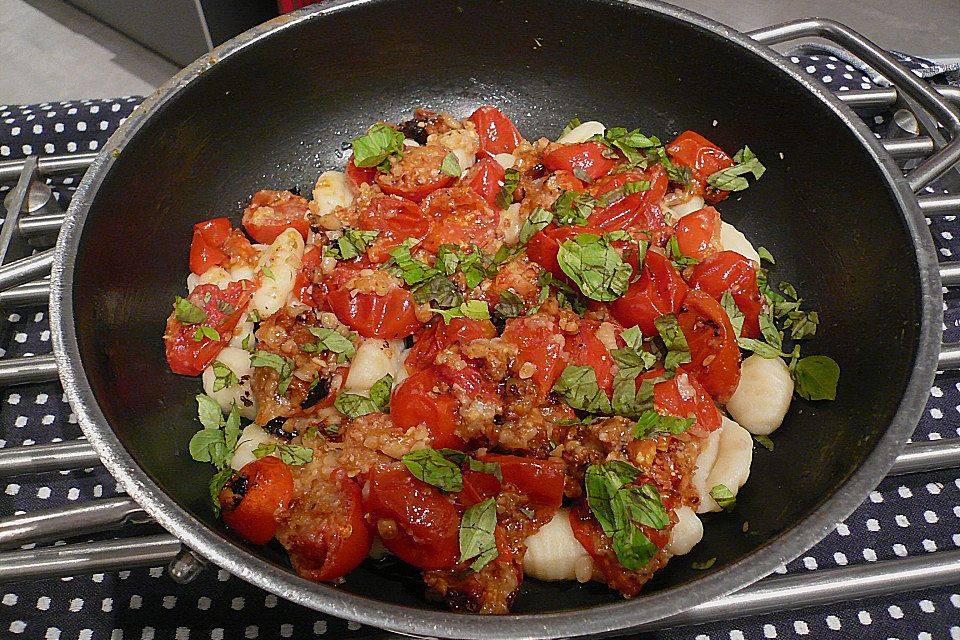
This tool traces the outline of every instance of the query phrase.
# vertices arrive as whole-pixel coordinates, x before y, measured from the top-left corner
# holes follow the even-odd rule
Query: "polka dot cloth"
[[[211,566],[195,582],[185,586],[173,583],[163,567],[0,585],[0,638],[84,640],[282,638],[383,638],[382,632],[314,612],[279,598]],[[952,470],[885,480],[846,521],[809,552],[779,570],[796,574],[960,548],[960,471]],[[710,640],[757,640],[771,638],[875,638],[960,640],[960,588],[938,588],[859,601],[640,635],[643,639]],[[0,106],[0,159],[22,158],[25,154],[79,153],[97,149],[139,102],[138,97],[107,100],[21,106]],[[59,385],[51,382],[0,391],[0,447],[49,443],[78,437],[80,432]],[[98,468],[11,479],[0,485],[0,514],[27,512],[124,493],[108,473]],[[939,375],[913,440],[933,440],[960,436],[960,373]],[[0,328],[0,355],[14,357],[51,351],[47,309],[35,308],[10,312]],[[865,77],[832,57],[796,56],[794,62],[820,79],[829,71],[831,88],[858,87]],[[960,250],[960,228],[952,216],[930,224],[939,251],[947,259]],[[960,341],[960,294],[946,293],[946,339]],[[63,206],[67,205],[77,184],[78,175],[49,180]],[[11,187],[0,186],[0,198]]]

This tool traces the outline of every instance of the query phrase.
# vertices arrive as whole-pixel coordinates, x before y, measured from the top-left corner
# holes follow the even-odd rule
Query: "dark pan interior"
[[[130,453],[162,489],[208,526],[231,536],[212,516],[206,487],[213,468],[191,461],[186,444],[197,427],[194,397],[200,381],[170,374],[165,364],[161,336],[173,296],[184,291],[192,223],[223,214],[238,222],[243,203],[256,189],[298,186],[306,193],[322,169],[343,168],[345,144],[376,120],[402,120],[417,105],[448,110],[462,118],[483,102],[500,105],[528,137],[555,136],[571,116],[635,128],[667,138],[685,129],[697,130],[731,152],[748,143],[769,169],[757,185],[719,206],[725,218],[778,257],[770,279],[791,280],[821,314],[820,334],[805,346],[806,354],[831,354],[843,369],[836,403],[796,402],[783,428],[775,434],[776,451],[756,450],[752,478],[741,493],[735,513],[707,517],[705,539],[690,557],[675,560],[648,588],[653,591],[697,579],[689,561],[717,557],[719,569],[784,535],[833,494],[869,453],[896,412],[913,363],[922,300],[910,238],[878,169],[841,121],[808,92],[767,63],[716,36],[660,14],[617,3],[516,0],[501,2],[403,0],[362,4],[282,30],[218,62],[159,111],[126,146],[94,199],[84,228],[75,270],[74,311],[84,369],[106,418]],[[367,564],[351,575],[342,589],[426,609],[418,581],[391,566]],[[618,599],[603,587],[528,582],[514,608],[519,613],[563,610]],[[277,549],[250,547],[249,552],[285,565]]]

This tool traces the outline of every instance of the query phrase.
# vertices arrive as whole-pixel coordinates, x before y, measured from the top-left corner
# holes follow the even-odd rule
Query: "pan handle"
[[[890,80],[894,85],[934,115],[950,133],[951,141],[940,148],[936,152],[907,174],[906,179],[911,189],[917,192],[948,170],[960,160],[960,112],[935,90],[905,67],[886,51],[851,28],[832,20],[817,18],[810,18],[791,21],[748,32],[748,36],[760,43],[768,46],[800,38],[817,37],[831,41],[847,49]]]

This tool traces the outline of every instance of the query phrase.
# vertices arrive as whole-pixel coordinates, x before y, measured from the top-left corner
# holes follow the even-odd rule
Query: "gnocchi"
[[[769,435],[781,425],[789,408],[794,389],[794,382],[787,366],[781,358],[764,358],[756,353],[743,360],[741,367],[741,377],[737,388],[727,405],[727,410],[746,430],[755,435]]]

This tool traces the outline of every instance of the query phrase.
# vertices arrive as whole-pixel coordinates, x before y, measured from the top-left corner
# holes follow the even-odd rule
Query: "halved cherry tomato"
[[[452,568],[459,560],[459,535],[460,517],[454,504],[436,488],[413,477],[405,467],[399,464],[374,466],[369,475],[369,493],[365,503],[372,523],[376,526],[387,549],[402,560],[420,569],[426,570]]]
[[[434,365],[438,376],[449,386],[456,386],[470,398],[488,400],[498,397],[497,386],[485,372],[478,361],[463,356],[463,364],[455,366],[445,363]]]
[[[277,529],[276,514],[285,508],[293,496],[293,481],[292,474],[287,464],[272,456],[266,456],[249,463],[239,470],[218,495],[218,501],[221,506],[221,515],[225,524],[246,540],[254,544],[265,544],[273,538]]]
[[[391,402],[391,418],[398,427],[407,429],[424,423],[430,434],[432,447],[459,449],[464,446],[464,441],[455,433],[459,423],[458,411],[459,407],[458,401],[448,391],[448,387],[434,368],[430,367],[411,375],[393,390]]]
[[[437,354],[452,344],[457,343],[465,344],[480,338],[494,338],[497,334],[495,327],[489,320],[479,320],[463,317],[455,317],[447,325],[441,319],[436,319],[417,333],[414,344],[410,350],[405,361],[406,370],[411,373],[421,370],[433,364]]]
[[[688,167],[692,170],[692,177],[699,187],[708,203],[714,204],[726,198],[729,192],[717,190],[707,184],[708,177],[714,173],[733,165],[732,158],[711,142],[696,132],[690,131],[684,131],[666,147],[666,151],[671,160],[676,164]]]
[[[682,217],[675,225],[678,246],[682,254],[701,260],[722,250],[720,239],[721,220],[718,212],[711,206],[706,206],[700,210]]]
[[[498,207],[496,200],[503,186],[505,175],[505,169],[494,158],[483,158],[476,163],[476,167],[473,171],[473,176],[469,183],[470,188],[481,197],[492,207]]]
[[[342,470],[336,470],[331,474],[330,481],[321,486],[312,485],[313,493],[299,498],[304,504],[303,521],[309,520],[309,525],[292,528],[289,534],[285,531],[281,532],[280,539],[289,552],[291,563],[299,575],[314,581],[330,581],[343,577],[359,565],[366,557],[372,545],[373,537],[370,524],[365,519],[361,487]]]
[[[687,294],[676,317],[690,349],[691,361],[685,368],[696,376],[708,393],[722,403],[726,403],[737,387],[740,379],[740,350],[728,316],[720,304],[706,292],[692,288]]]
[[[693,417],[697,418],[697,424],[692,430],[701,436],[721,427],[721,416],[712,398],[696,378],[682,366],[678,368],[676,374],[672,379],[657,383],[654,387],[654,407],[660,413],[682,418]],[[660,376],[664,371],[660,369],[644,373],[638,379]]]
[[[531,378],[538,386],[542,394],[547,395],[566,365],[566,355],[563,348],[564,340],[556,320],[551,316],[541,313],[507,320],[505,329],[502,335],[504,341],[517,346],[516,366],[520,367],[530,364],[533,368]]]
[[[503,454],[487,453],[478,458],[484,462],[496,462],[500,466],[504,484],[512,484],[523,494],[529,497],[533,503],[553,508],[560,508],[564,493],[565,463],[558,459],[535,459]]]
[[[581,320],[579,332],[574,336],[567,338],[566,347],[570,365],[589,366],[594,370],[599,385],[610,397],[612,393],[613,379],[613,359],[609,350],[596,334],[602,323],[596,320]],[[615,335],[619,335],[619,330],[617,326]]]
[[[375,167],[357,167],[354,163],[352,155],[346,166],[345,174],[353,183],[356,188],[363,184],[373,184],[379,170]]]
[[[375,180],[384,193],[400,196],[418,202],[434,191],[447,186],[454,181],[454,177],[442,172],[441,167],[448,152],[443,148],[435,146],[406,147],[403,157],[390,172],[377,174]]]
[[[228,261],[228,254],[223,250],[224,244],[232,229],[229,219],[221,217],[201,222],[194,225],[193,239],[191,245],[189,262],[191,271],[199,276],[212,267]]]
[[[247,305],[252,291],[252,283],[246,279],[229,284],[224,290],[213,284],[198,285],[187,298],[189,302],[198,307],[207,315],[201,323],[185,324],[178,320],[175,309],[168,318],[164,337],[167,360],[172,372],[183,375],[200,375],[232,338],[232,333]],[[207,327],[215,330],[219,335],[219,341],[198,333],[199,327]]]
[[[607,157],[609,150],[603,143],[596,141],[562,145],[544,156],[543,163],[551,171],[567,170],[576,175],[581,172],[591,180],[596,180],[610,172],[616,164],[616,159]]]
[[[730,291],[737,306],[744,315],[742,335],[753,339],[760,335],[759,316],[762,310],[762,302],[756,278],[758,268],[752,261],[738,253],[731,251],[723,251],[706,258],[699,264],[695,266],[690,279],[690,286],[706,292],[719,302],[724,292]]]
[[[501,484],[493,474],[471,470],[465,467],[462,472],[464,489],[456,495],[457,504],[464,510],[489,498],[494,497],[500,492]]]
[[[369,205],[360,213],[357,223],[358,228],[365,230],[379,230],[380,232],[375,241],[367,250],[367,255],[371,262],[380,263],[389,259],[389,252],[409,238],[413,238],[420,242],[430,229],[430,222],[415,202],[396,196],[380,196],[372,199]]]
[[[557,258],[560,246],[563,242],[583,233],[593,233],[592,229],[582,226],[564,226],[560,227],[551,224],[532,236],[525,247],[528,257],[553,275],[564,282],[570,282],[568,276],[564,273],[559,264]]]
[[[552,179],[557,187],[565,191],[580,192],[584,190],[585,184],[570,171],[564,170],[560,170],[553,173]]]
[[[500,215],[492,209],[483,198],[472,191],[461,188],[450,188],[436,191],[423,200],[422,207],[424,214],[434,222],[421,247],[435,253],[440,244],[451,243],[463,247],[475,244],[483,249],[496,238],[496,229]]]
[[[270,244],[286,229],[292,227],[306,239],[310,227],[306,216],[308,209],[307,200],[288,191],[270,190],[261,190],[254,195],[249,206],[243,211],[242,224],[249,234],[259,243]]]
[[[311,246],[311,248],[305,252],[302,258],[301,268],[296,275],[294,283],[293,294],[300,302],[310,306],[314,306],[314,300],[311,292],[312,280],[311,278],[315,269],[319,265],[321,257],[321,251],[316,246]]]
[[[639,279],[631,284],[624,295],[610,304],[611,314],[625,327],[639,326],[644,335],[648,336],[657,334],[654,322],[659,316],[677,311],[689,288],[679,273],[666,257],[653,251],[648,251],[646,255]]]
[[[416,304],[411,293],[403,288],[395,287],[383,295],[370,292],[357,292],[342,288],[329,291],[326,297],[330,307],[340,321],[367,338],[382,338],[387,339],[404,338],[418,329],[422,324],[416,315]]]
[[[512,153],[522,141],[522,137],[516,127],[500,110],[495,107],[487,105],[477,109],[469,118],[474,124],[479,138],[480,148],[478,155],[491,157],[500,153]]]
[[[623,174],[623,178],[609,176],[606,184],[599,187],[598,194],[602,195],[610,192],[628,182],[642,180],[650,183],[649,188],[626,196],[605,207],[595,209],[589,220],[590,226],[604,232],[629,229],[648,230],[651,234],[651,239],[654,244],[662,245],[669,236],[669,227],[664,220],[659,205],[666,191],[669,181],[662,166],[658,165],[645,174],[634,172]]]

